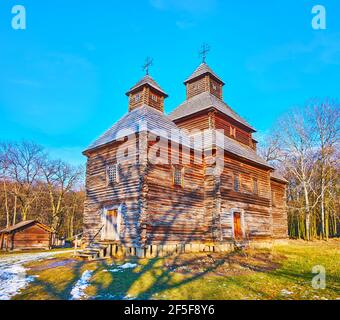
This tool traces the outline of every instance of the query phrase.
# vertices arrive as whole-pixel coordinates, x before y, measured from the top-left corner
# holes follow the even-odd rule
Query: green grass
[[[276,245],[270,250],[249,250],[227,254],[195,254],[145,260],[129,260],[139,265],[135,268],[127,269],[122,272],[109,272],[118,265],[127,261],[109,260],[94,262],[84,262],[73,258],[69,255],[60,256],[52,260],[31,263],[27,266],[31,275],[38,275],[38,278],[22,291],[15,299],[69,299],[71,290],[73,286],[85,270],[94,270],[89,286],[86,290],[87,296],[92,299],[121,299],[128,296],[140,299],[244,299],[335,299],[340,298],[340,267],[339,263],[340,249],[340,241],[334,240],[327,242],[316,242],[308,243],[300,241],[291,241],[285,245]],[[326,289],[313,289],[311,282],[313,277],[312,268],[317,265],[323,265],[326,270]]]

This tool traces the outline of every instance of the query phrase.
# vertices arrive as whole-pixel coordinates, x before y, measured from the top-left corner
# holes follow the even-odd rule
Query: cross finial
[[[153,64],[153,59],[149,57],[147,57],[143,66],[143,69],[146,73],[146,75],[149,75],[149,70],[150,66],[154,65]]]
[[[202,58],[202,62],[205,63],[206,61],[207,54],[208,54],[210,50],[210,46],[208,44],[204,43],[201,47],[201,49],[199,53]]]

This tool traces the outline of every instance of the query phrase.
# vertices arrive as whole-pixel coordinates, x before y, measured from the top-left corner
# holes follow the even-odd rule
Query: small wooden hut
[[[15,225],[4,229],[0,231],[0,250],[13,251],[43,249],[47,250],[51,248],[52,230],[47,226],[37,221],[33,220],[21,222]]]

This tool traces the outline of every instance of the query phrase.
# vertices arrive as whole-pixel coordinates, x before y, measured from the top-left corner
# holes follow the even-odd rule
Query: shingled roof
[[[224,83],[221,79],[221,78],[216,75],[213,71],[205,62],[201,63],[191,76],[184,81],[185,84],[191,81],[196,78],[197,78],[206,74],[210,74],[224,85]]]
[[[241,144],[234,140],[226,136],[224,136],[224,150],[225,150],[233,154],[238,156],[249,160],[262,165],[269,168],[273,168],[268,162],[263,159],[257,154],[255,150],[251,149],[251,148]]]
[[[168,117],[161,112],[153,108],[146,105],[139,107],[128,113],[88,147],[84,152],[92,150],[118,140],[135,133],[142,132],[148,132],[153,133],[158,136],[162,136],[167,139],[171,137],[171,130],[179,130],[175,123],[171,121]],[[272,168],[268,163],[259,156],[257,154],[254,150],[249,147],[242,145],[236,141],[228,137],[224,136],[223,142],[218,145],[224,148],[224,150],[238,156],[251,161],[267,167]],[[205,136],[204,146],[207,146],[207,141],[212,141],[206,131]],[[186,145],[193,148],[193,139]],[[184,137],[183,144],[185,144],[185,141],[190,141],[190,137]]]
[[[221,100],[216,97],[212,94],[208,92],[204,92],[191,98],[187,100],[177,107],[174,111],[169,114],[169,118],[173,121],[180,119],[198,112],[206,110],[213,108],[221,112],[255,132],[256,130],[246,121],[235,112],[225,103]]]
[[[89,146],[84,152],[88,151],[125,137],[134,133],[143,132],[149,132],[154,133],[159,136],[166,133],[165,138],[169,138],[171,130],[178,130],[178,127],[165,115],[161,112],[153,108],[146,105],[142,106],[137,108],[128,113],[115,124],[100,137]]]
[[[276,170],[272,172],[271,175],[271,179],[277,180],[281,182],[288,183],[288,181],[280,174],[278,174],[280,173]]]
[[[0,230],[0,233],[11,233],[22,228],[26,227],[30,225],[36,224],[42,228],[50,232],[52,232],[52,230],[47,226],[35,220],[25,220],[27,221],[23,221],[2,230]]]
[[[147,85],[153,88],[161,93],[166,97],[168,97],[168,96],[162,88],[158,85],[156,81],[152,79],[149,75],[145,75],[142,79],[127,92],[126,95],[128,95],[137,89],[143,86],[143,85]]]
[[[204,131],[192,136],[193,137],[197,137],[197,135],[202,135],[203,144],[202,147],[206,149],[208,147],[212,145],[219,147],[232,154],[242,158],[261,165],[271,169],[275,169],[271,165],[257,154],[256,151],[249,147],[241,144],[235,140],[224,135],[224,134],[217,131],[215,135],[213,130],[206,130]]]

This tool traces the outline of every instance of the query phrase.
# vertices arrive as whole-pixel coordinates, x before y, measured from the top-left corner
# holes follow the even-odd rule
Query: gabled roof
[[[238,156],[259,164],[269,168],[273,168],[270,164],[258,155],[255,150],[251,149],[251,148],[241,144],[231,138],[224,136],[224,148],[225,150]]]
[[[203,147],[206,148],[212,144],[225,150],[225,151],[244,159],[248,160],[252,162],[271,169],[275,169],[271,165],[257,154],[256,151],[249,147],[241,144],[235,140],[226,136],[222,133],[216,132],[216,136],[213,130],[205,130],[197,135],[203,135]]]
[[[141,80],[126,93],[126,95],[128,95],[137,89],[145,85],[147,85],[151,87],[161,93],[166,97],[168,97],[168,96],[162,88],[157,84],[155,80],[152,79],[149,75],[145,75]]]
[[[11,233],[22,228],[26,227],[30,225],[36,224],[47,231],[52,232],[52,231],[50,228],[43,224],[35,220],[26,220],[28,221],[23,221],[13,226],[11,226],[2,230],[0,230],[0,233]]]
[[[185,101],[172,112],[169,114],[169,118],[173,121],[177,120],[196,113],[202,111],[207,110],[211,108],[214,108],[224,114],[247,127],[255,132],[256,130],[248,123],[235,112],[225,103],[221,100],[216,97],[212,94],[208,92],[204,92],[197,95]]]
[[[146,105],[137,108],[128,113],[115,124],[100,137],[90,145],[86,151],[90,150],[117,140],[138,132],[149,132],[157,134],[159,136],[166,132],[167,134],[166,138],[171,135],[169,134],[172,129],[178,130],[178,127],[166,116],[161,112],[153,108]]]
[[[283,182],[287,184],[288,182],[276,169],[275,171],[271,173],[271,179],[281,181],[279,182]]]
[[[205,62],[201,63],[191,76],[184,81],[184,85],[185,84],[191,81],[196,78],[200,77],[206,74],[210,74],[224,85],[224,83],[213,71]]]
[[[146,132],[153,133],[157,136],[162,136],[167,139],[172,139],[171,134],[172,130],[181,130],[170,119],[161,112],[153,108],[146,105],[137,108],[127,114],[108,130],[98,139],[89,146],[85,152],[92,150],[118,140],[135,133]],[[250,147],[244,146],[229,137],[223,136],[223,139],[217,139],[218,146],[230,153],[253,162],[269,168],[273,168],[264,160],[252,149]],[[199,149],[193,143],[193,136],[190,138],[186,136],[181,139],[183,144],[189,147]],[[209,141],[215,141],[209,138],[209,134],[211,135],[212,131],[208,129],[211,133],[205,131],[204,135],[205,140],[203,146],[206,147],[209,145]]]

